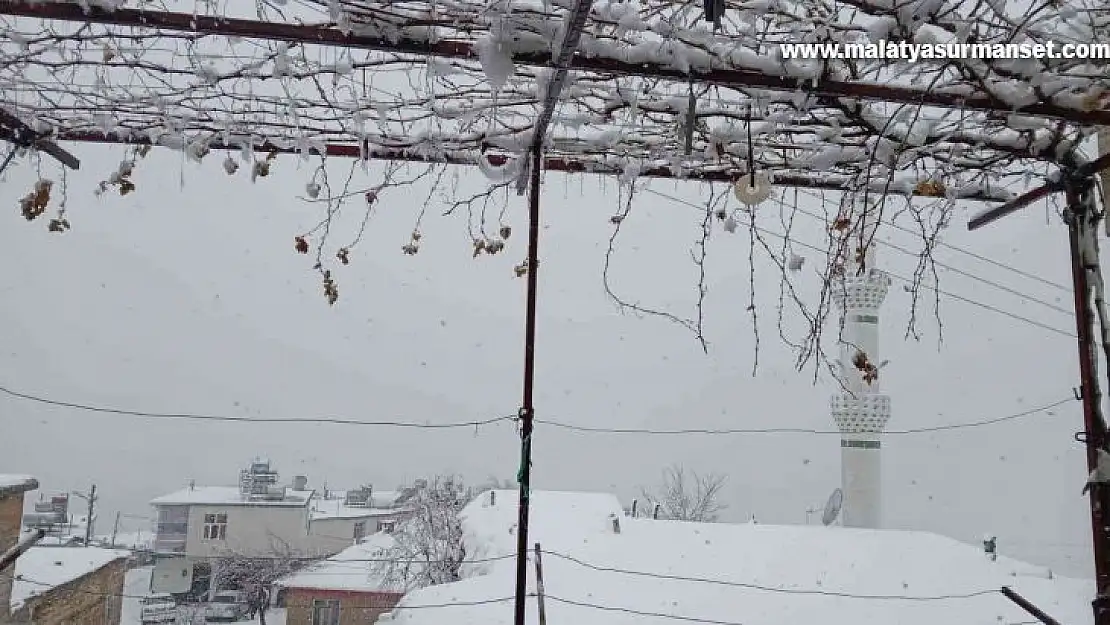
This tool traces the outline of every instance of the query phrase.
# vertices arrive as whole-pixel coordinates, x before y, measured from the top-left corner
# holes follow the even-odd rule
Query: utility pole
[[[85,547],[90,546],[91,540],[93,535],[93,531],[95,508],[95,504],[98,498],[96,494],[96,485],[93,484],[88,495],[77,492],[72,493],[86,500],[88,504],[87,513],[87,518],[85,534]]]
[[[1076,439],[1086,444],[1088,470],[1093,471],[1097,465],[1099,449],[1106,449],[1107,429],[1101,408],[1101,393],[1096,375],[1097,355],[1093,332],[1094,317],[1091,308],[1091,295],[1088,271],[1099,271],[1098,258],[1088,258],[1091,239],[1097,240],[1097,226],[1099,215],[1095,205],[1093,176],[1070,181],[1067,187],[1067,208],[1065,218],[1068,225],[1078,343],[1084,422],[1084,431],[1076,435]],[[1096,581],[1096,597],[1092,603],[1096,625],[1110,625],[1110,527],[1105,516],[1110,510],[1110,484],[1093,484],[1090,489],[1090,499]]]
[[[542,552],[540,543],[536,543],[534,552],[535,556],[536,581],[538,609],[539,625],[547,625],[544,598],[544,592],[542,566]]]
[[[1059,178],[1002,205],[980,213],[968,221],[968,230],[975,230],[1013,213],[1045,197],[1062,190],[1066,192],[1067,202],[1064,218],[1068,228],[1081,385],[1080,390],[1084,416],[1084,430],[1075,435],[1075,439],[1086,445],[1088,472],[1097,468],[1099,450],[1107,450],[1107,425],[1102,412],[1100,388],[1096,373],[1098,356],[1093,335],[1094,317],[1092,306],[1091,275],[1101,281],[1097,227],[1100,219],[1105,219],[1107,206],[1104,199],[1103,211],[1099,212],[1095,196],[1096,177],[1110,166],[1110,154],[1105,154],[1109,148],[1100,137],[1102,155],[1090,162],[1079,163],[1073,154],[1067,156]],[[1089,490],[1096,583],[1096,596],[1092,603],[1095,625],[1110,625],[1110,525],[1106,516],[1110,511],[1110,484],[1093,483]]]
[[[530,175],[529,204],[529,234],[528,249],[524,373],[522,406],[519,412],[521,444],[521,458],[518,473],[519,491],[517,537],[516,581],[514,611],[514,625],[525,625],[525,616],[527,589],[528,543],[531,465],[531,440],[533,428],[534,404],[535,341],[537,317],[538,258],[540,183],[540,176],[542,165],[542,151],[538,145],[533,149]]]
[[[121,513],[120,511],[117,511],[114,524],[110,542],[112,548],[116,548],[116,540],[120,521]]]

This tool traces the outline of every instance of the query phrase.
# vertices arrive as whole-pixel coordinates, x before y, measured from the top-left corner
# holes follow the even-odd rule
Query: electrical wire
[[[596,604],[562,598],[545,592],[544,599],[563,604],[611,612],[616,612],[638,616],[659,618],[712,625],[746,625],[739,622],[693,617],[657,612],[644,611],[621,607]]]
[[[948,270],[954,273],[990,286],[999,290],[1036,303],[1074,319],[1074,311],[1068,309],[1015,289],[1006,286],[968,271],[937,260],[931,261],[937,266]],[[906,248],[888,241],[876,240],[878,244],[917,259],[918,254]],[[800,207],[795,207],[798,213],[820,222],[825,223],[825,218],[815,213],[810,212]]]
[[[405,605],[399,605],[392,608],[393,611],[406,610],[432,609],[476,606],[503,603],[513,601],[515,597],[503,597],[490,599],[467,601],[455,601],[451,603]],[[73,588],[66,591],[107,598],[140,599],[148,599],[151,595],[136,595],[125,593],[114,593],[78,588]],[[58,584],[51,584],[39,581],[22,576],[16,576],[13,580],[48,588],[56,588]],[[348,604],[345,600],[342,605],[354,608],[370,608],[379,609],[383,607],[380,602],[362,605],[356,604]],[[535,597],[535,593],[529,593],[527,597]]]
[[[823,430],[804,428],[737,428],[715,429],[696,428],[680,429],[612,428],[577,425],[537,418],[534,423],[572,431],[608,434],[682,435],[779,434],[841,435],[840,430]],[[978,421],[899,430],[884,430],[883,435],[911,435],[980,427],[1020,419],[1044,412],[1072,401],[1077,401],[1075,397],[1069,397],[1064,399],[1017,413]]]
[[[1044,323],[999,308],[995,306],[925,284],[921,284],[919,288],[931,290],[950,299],[962,302],[990,312],[1010,317],[1010,319],[1038,327],[1043,330],[1069,337],[1073,340],[1076,335],[1072,332]],[[766,235],[792,243],[802,248],[821,254],[828,254],[828,250],[822,249],[803,241],[799,241],[788,235],[756,225],[755,230]],[[649,192],[671,201],[704,210],[702,206],[653,189],[644,189]],[[892,278],[913,286],[917,282],[891,271],[883,271]],[[1031,300],[1031,295],[1022,295]]]
[[[372,421],[333,417],[293,417],[289,418],[247,417],[224,415],[192,413],[167,413],[149,412],[91,405],[53,399],[21,392],[0,386],[0,392],[16,398],[52,406],[69,408],[92,412],[153,419],[178,420],[193,420],[227,422],[310,424],[327,424],[430,429],[471,428],[516,419],[516,415],[497,417],[482,420],[442,423],[423,423],[407,421]]]
[[[233,554],[231,555],[213,555],[203,556],[202,560],[209,561],[244,560],[259,561],[302,562],[320,563],[325,561],[329,564],[344,564],[348,563],[359,564],[377,563],[381,564],[409,562],[409,560],[402,558],[355,558],[339,560],[328,559],[335,556],[304,556],[288,555],[284,556],[250,555]],[[476,564],[496,562],[516,558],[516,553],[464,560],[461,564]],[[117,550],[133,551],[141,553],[154,553],[143,549],[130,550],[117,547]],[[40,546],[44,549],[63,549],[71,547]]]
[[[270,423],[326,423],[346,425],[377,426],[391,426],[411,428],[440,428],[474,427],[505,421],[516,421],[519,417],[515,415],[475,421],[440,424],[424,424],[413,422],[387,421],[364,421],[316,417],[306,418],[250,418],[207,414],[203,415],[186,413],[152,413],[81,404],[74,402],[53,400],[0,386],[0,392],[23,400],[87,411],[155,419],[194,419],[210,421],[220,421]],[[722,435],[727,434],[810,434],[825,435],[840,434],[839,430],[822,430],[803,428],[739,428],[717,429],[701,428],[664,430],[636,428],[613,428],[577,425],[558,421],[536,418],[534,423],[572,431],[611,434],[683,435],[688,434]],[[1074,395],[1057,401],[1020,412],[984,420],[908,429],[884,431],[884,434],[895,435],[919,434],[986,426],[1019,419],[1043,412],[1072,401],[1077,401]]]
[[[876,601],[935,602],[958,601],[999,594],[1001,589],[985,589],[971,592],[933,595],[862,594],[818,589],[783,588],[726,580],[650,572],[598,565],[572,556],[554,551],[540,550],[545,554],[577,566],[602,573],[650,578],[671,581],[732,587],[781,594],[819,596]],[[559,603],[598,610],[712,625],[743,625],[735,622],[658,612],[646,611],[623,607],[575,600],[545,593],[544,599]],[[394,611],[476,606],[510,602],[514,597],[433,604],[400,605],[390,608]],[[116,597],[142,600],[146,596],[78,589],[74,591],[105,597]],[[380,602],[366,605],[353,604],[345,601],[344,606],[354,608],[383,608]],[[55,586],[17,575],[16,580],[45,587]],[[516,553],[492,559],[502,560],[516,557]],[[464,564],[490,560],[468,560]],[[536,597],[536,593],[528,593],[527,597]],[[399,560],[384,560],[391,563]],[[341,562],[353,562],[356,560],[346,560]]]
[[[1072,288],[1044,278],[1033,273],[1016,268],[965,248],[941,241],[938,245],[961,253],[981,261],[1011,272],[1023,277],[1066,292],[1071,292]],[[883,220],[881,224],[918,237],[919,233],[914,231],[891,220]],[[806,189],[800,189],[801,193],[820,199],[816,192]]]
[[[693,577],[641,571],[596,565],[568,555],[541,549],[542,554],[551,556],[597,572],[611,573],[657,579],[733,587],[783,594],[824,596],[865,600],[885,600],[918,601],[924,602],[962,600],[1000,593],[1000,589],[986,589],[964,593],[926,596],[902,595],[861,594],[815,589],[780,588],[755,584],[700,577]]]

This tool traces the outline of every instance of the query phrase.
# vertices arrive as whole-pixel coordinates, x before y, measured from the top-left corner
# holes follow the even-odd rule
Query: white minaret
[[[881,481],[880,436],[891,414],[890,397],[880,393],[878,370],[881,366],[878,348],[879,310],[887,294],[891,281],[890,276],[875,267],[875,244],[873,237],[877,225],[876,208],[868,211],[862,203],[862,195],[846,194],[844,215],[854,225],[845,252],[844,272],[833,288],[834,301],[843,313],[843,331],[839,361],[840,376],[844,386],[831,400],[832,415],[841,434],[843,503],[841,517],[844,527],[881,528]],[[867,243],[862,266],[857,255],[861,242],[860,232]]]

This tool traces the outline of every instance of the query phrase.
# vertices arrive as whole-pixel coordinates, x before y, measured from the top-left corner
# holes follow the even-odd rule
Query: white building
[[[278,475],[266,461],[257,461],[240,473],[240,486],[190,486],[184,489],[152,500],[157,516],[153,546],[156,562],[152,582],[152,591],[200,595],[208,591],[213,569],[220,559],[231,556],[262,557],[323,557],[338,553],[366,535],[389,529],[409,512],[402,506],[394,506],[389,493],[371,494],[367,488],[336,494],[319,495],[307,486],[307,478],[297,475],[291,485],[278,485]],[[374,503],[389,504],[377,509]]]
[[[839,357],[839,372],[843,388],[831,400],[832,415],[841,433],[843,505],[841,515],[843,525],[851,527],[881,528],[881,434],[891,415],[890,396],[880,393],[879,370],[882,366],[878,351],[879,311],[891,283],[889,275],[876,268],[873,236],[877,225],[877,209],[867,210],[859,202],[862,198],[849,198],[846,216],[855,226],[849,236],[849,244],[839,282],[832,287],[832,296],[843,314],[843,331]],[[859,247],[864,247],[864,254],[859,254]]]

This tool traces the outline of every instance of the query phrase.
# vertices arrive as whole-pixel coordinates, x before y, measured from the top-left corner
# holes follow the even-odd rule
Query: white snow
[[[477,52],[482,69],[492,90],[496,92],[500,90],[514,73],[515,69],[512,58],[512,47],[487,35],[483,35],[475,42],[474,47]]]
[[[228,505],[277,506],[298,507],[303,506],[313,497],[314,491],[296,491],[287,488],[285,492],[285,499],[269,501],[265,500],[248,500],[243,497],[238,487],[228,486],[199,486],[192,488],[187,488],[151,500],[151,505]]]
[[[384,558],[383,551],[394,545],[394,539],[387,533],[377,533],[367,537],[362,541],[327,559],[312,565],[279,581],[277,585],[289,588],[299,588],[362,591],[373,591],[383,589],[385,585],[372,560]]]
[[[343,500],[314,500],[310,512],[310,518],[314,520],[335,518],[336,519],[368,518],[390,516],[403,512],[404,508],[386,508],[346,506]]]
[[[128,571],[125,575],[124,588],[124,596],[122,600],[120,621],[121,625],[141,625],[141,597],[149,596],[153,567],[139,567]]]
[[[973,547],[933,533],[906,531],[859,530],[840,527],[706,524],[626,518],[616,497],[600,494],[533,492],[531,501],[532,521],[529,543],[542,543],[547,619],[552,622],[586,625],[665,625],[681,620],[760,625],[795,625],[799,623],[933,625],[940,623],[991,625],[1029,621],[1033,619],[996,591],[1008,585],[1064,623],[1090,623],[1094,583],[1050,576],[1046,570],[1002,557],[992,563],[978,546]],[[405,597],[389,623],[412,625],[499,625],[512,623],[513,559],[465,566],[463,581],[418,590]],[[510,554],[515,549],[516,497],[512,491],[498,492],[495,507],[486,492],[464,510],[464,540],[470,559]],[[501,600],[497,602],[432,610],[404,610],[402,606]],[[537,623],[535,599],[529,599],[528,623]],[[529,565],[529,592],[534,592],[534,567]],[[612,515],[620,520],[620,533],[613,532]]]
[[[7,489],[24,488],[30,490],[36,489],[38,484],[37,479],[29,475],[13,474],[0,474],[0,492]]]
[[[29,599],[95,571],[118,559],[129,557],[129,552],[121,550],[104,549],[93,547],[47,547],[37,546],[29,549],[17,558],[11,597],[11,610],[17,610]]]

